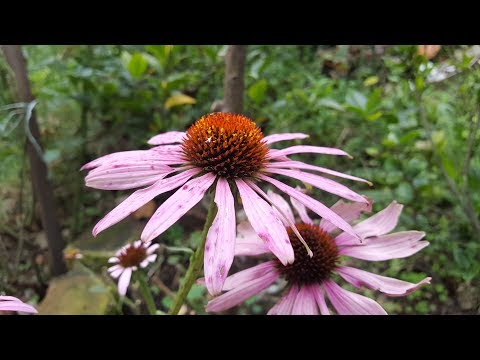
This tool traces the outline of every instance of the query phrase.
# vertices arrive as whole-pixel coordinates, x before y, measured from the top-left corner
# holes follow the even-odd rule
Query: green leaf
[[[346,98],[346,103],[354,108],[360,109],[362,110],[366,110],[367,99],[366,96],[359,92],[355,90],[351,90],[347,93]]]
[[[262,79],[257,81],[252,85],[250,86],[247,92],[249,98],[257,104],[261,103],[261,101],[265,98],[267,87],[267,81],[266,79]]]
[[[408,203],[412,201],[414,197],[414,194],[412,186],[407,182],[403,182],[397,187],[396,192],[398,201],[402,203]]]
[[[366,78],[364,82],[363,81],[364,86],[368,87],[374,85],[378,83],[379,79],[377,76],[371,76],[367,78]]]
[[[48,164],[54,162],[59,159],[61,155],[61,151],[57,149],[49,149],[47,150],[46,150],[43,157],[44,157],[44,161]]]
[[[134,53],[131,57],[129,62],[128,63],[127,68],[131,76],[136,79],[143,75],[147,69],[148,65],[147,61],[141,53]]]
[[[196,100],[193,98],[187,95],[180,93],[176,93],[172,95],[166,100],[164,105],[165,109],[170,109],[170,108],[182,105],[191,104],[195,104]]]
[[[323,98],[319,101],[319,105],[323,106],[337,110],[341,111],[345,111],[345,110],[344,106],[343,106],[336,101],[330,98]]]
[[[371,121],[377,120],[379,118],[384,114],[380,111],[379,111],[377,112],[376,112],[372,114],[366,116],[366,120]]]

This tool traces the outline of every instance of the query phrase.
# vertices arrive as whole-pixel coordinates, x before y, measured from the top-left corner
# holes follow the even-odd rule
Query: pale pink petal
[[[38,311],[32,306],[28,304],[24,303],[17,299],[19,301],[0,301],[0,311],[13,311],[17,312],[34,313],[38,313]]]
[[[339,315],[387,315],[386,311],[375,301],[367,297],[345,290],[331,280],[324,281],[324,287],[331,302]]]
[[[108,263],[118,263],[119,261],[120,260],[116,257],[112,257],[108,259]]]
[[[155,262],[156,258],[157,258],[157,254],[152,254],[154,255],[149,255],[146,259],[141,262],[140,267],[144,268],[148,266],[151,263]]]
[[[317,304],[320,309],[320,313],[323,315],[330,315],[330,312],[327,306],[324,295],[322,287],[319,285],[312,285],[311,287],[311,291],[316,300]]]
[[[160,246],[159,244],[155,244],[151,246],[147,249],[146,253],[149,255],[154,253]]]
[[[276,271],[275,265],[275,261],[271,260],[252,267],[245,270],[240,271],[226,278],[223,288],[224,291],[228,291],[241,286],[251,281],[263,276],[268,273],[272,271]]]
[[[399,204],[394,200],[390,205],[381,211],[354,226],[354,229],[356,233],[365,238],[371,236],[377,236],[381,235],[386,234],[391,231],[396,227],[399,217],[402,211],[403,205]]]
[[[116,271],[118,269],[123,269],[123,267],[121,265],[117,264],[118,265],[114,265],[108,268],[107,271],[111,273],[112,272]]]
[[[264,140],[266,144],[269,144],[281,141],[291,140],[298,139],[304,139],[309,137],[309,135],[301,133],[283,133],[281,134],[274,134],[267,136],[265,136],[263,140]]]
[[[119,266],[120,267],[114,268],[115,269],[109,268],[109,270],[110,276],[114,279],[116,279],[122,274],[125,269],[123,267]]]
[[[342,150],[334,148],[313,146],[303,145],[294,146],[285,148],[274,152],[269,151],[268,156],[271,158],[276,158],[293,154],[302,153],[313,153],[331,155],[336,155],[352,157],[349,154]]]
[[[343,218],[345,221],[350,223],[358,218],[362,212],[370,212],[372,207],[371,202],[367,203],[361,203],[357,202],[351,203],[344,202],[343,200],[340,200],[332,206],[331,209],[333,211]],[[327,220],[322,219],[320,223],[320,227],[327,232],[331,232],[337,229],[337,227]]]
[[[216,176],[210,172],[200,177],[191,180],[179,189],[158,208],[146,225],[141,235],[141,239],[144,241],[150,241],[160,235],[184,215],[188,211],[194,206],[203,198],[205,193],[215,180]]]
[[[15,297],[11,296],[4,295],[0,295],[0,301],[13,301],[21,303],[24,303],[21,300]]]
[[[248,219],[260,238],[263,239],[268,247],[283,264],[286,265],[294,262],[294,253],[285,227],[282,222],[275,213],[273,208],[270,206],[242,180],[236,179],[235,181],[242,200],[244,209]]]
[[[416,284],[393,278],[378,275],[355,268],[344,266],[340,266],[335,270],[348,282],[358,288],[364,286],[371,289],[380,291],[390,296],[404,296],[414,291],[425,284],[430,284],[431,277],[426,278]]]
[[[118,289],[119,293],[121,296],[125,296],[131,279],[132,272],[132,268],[126,268],[121,275],[119,279],[118,285]]]
[[[370,181],[357,177],[325,168],[308,164],[298,161],[289,160],[287,161],[283,161],[269,162],[265,168],[281,168],[300,169],[316,171],[343,178],[355,181],[363,182],[369,184],[370,186],[373,185]]]
[[[209,301],[206,307],[206,311],[211,312],[219,312],[233,307],[241,303],[247,299],[259,293],[271,285],[278,277],[278,273],[273,271],[264,275],[231,290]]]
[[[164,133],[155,136],[148,140],[148,144],[153,145],[159,145],[177,143],[178,143],[184,140],[185,134],[184,132],[176,131],[172,131]]]
[[[221,293],[223,285],[230,269],[234,257],[235,249],[236,227],[234,200],[227,180],[223,178],[219,178],[216,187],[215,202],[217,205],[218,210],[214,220],[208,232],[205,246],[204,261],[204,270],[206,282],[206,287],[211,295],[217,295]]]
[[[310,286],[301,286],[299,291],[296,297],[291,313],[293,315],[318,315],[318,310],[316,300],[314,294],[310,290]]]
[[[429,242],[425,241],[419,241],[425,236],[425,232],[413,231],[405,231],[381,236],[368,238],[361,244],[340,247],[339,254],[364,260],[375,261],[381,261],[399,258],[404,258],[412,255],[429,245]]]
[[[160,194],[170,191],[184,184],[189,179],[200,172],[200,169],[191,169],[169,178],[160,180],[147,188],[136,191],[99,221],[94,228],[92,232],[94,236],[109,227],[119,222],[154,198]]]
[[[283,224],[286,226],[290,226],[290,223],[295,223],[293,212],[290,206],[286,200],[280,195],[276,193],[271,190],[267,190],[267,194],[269,198],[275,206],[279,208],[285,216],[287,216],[289,222]]]
[[[341,229],[357,237],[352,227],[339,216],[323,204],[312,198],[304,194],[300,191],[293,188],[281,182],[262,174],[258,174],[259,178],[268,182],[272,184],[288,195],[294,198],[300,202],[305,206],[310,209],[316,213],[320,216],[328,220],[337,226]]]
[[[298,293],[298,289],[297,285],[293,284],[284,296],[268,311],[267,315],[291,315],[293,306]]]
[[[270,252],[264,241],[259,237],[251,225],[249,221],[244,221],[239,223],[237,227],[237,237],[235,247],[235,256],[244,255],[250,256],[264,254]]]
[[[304,172],[298,170],[294,170],[276,169],[271,168],[263,170],[273,173],[290,177],[304,182],[316,187],[320,189],[350,200],[360,202],[368,203],[368,200],[364,197],[351,190],[347,187],[341,184],[329,179],[316,175]]]
[[[309,215],[307,210],[305,206],[300,202],[294,198],[290,196],[290,200],[293,206],[299,215],[302,222],[306,224],[313,224],[313,222]],[[299,187],[295,188],[300,191],[301,191]]]

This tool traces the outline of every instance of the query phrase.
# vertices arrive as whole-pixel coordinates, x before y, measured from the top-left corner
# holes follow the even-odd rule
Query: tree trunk
[[[243,109],[244,83],[245,64],[246,56],[246,50],[247,46],[243,45],[230,45],[227,51],[225,62],[226,68],[225,68],[224,91],[223,111],[237,113],[242,113]]]
[[[43,227],[46,233],[51,259],[51,271],[53,276],[61,275],[67,271],[63,255],[63,251],[65,244],[62,238],[58,221],[56,215],[54,199],[52,187],[48,179],[48,172],[47,167],[41,155],[37,151],[29,139],[27,142],[27,152],[30,164],[31,179],[35,196],[38,199],[41,210],[41,218]],[[20,45],[4,45],[2,47],[7,60],[14,73],[18,91],[18,97],[21,102],[29,103],[34,100],[30,87],[25,59]],[[41,148],[40,137],[40,133],[35,113],[33,110],[31,116],[29,123],[29,128],[33,137]]]

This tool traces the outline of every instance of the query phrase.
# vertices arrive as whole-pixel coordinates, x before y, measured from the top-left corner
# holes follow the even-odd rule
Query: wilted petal
[[[354,226],[355,232],[364,238],[372,236],[377,236],[381,235],[386,234],[391,231],[396,227],[399,217],[402,211],[403,205],[399,204],[394,200],[390,205],[381,211]]]
[[[117,223],[125,218],[132,213],[137,210],[158,195],[174,189],[184,184],[189,179],[200,172],[200,169],[191,169],[169,178],[160,180],[147,188],[136,191],[111,211],[97,223],[92,232],[94,236],[109,227]]]
[[[208,232],[206,240],[204,258],[204,269],[206,282],[206,286],[210,294],[217,295],[220,293],[233,261],[235,250],[236,226],[234,200],[227,180],[223,178],[219,178],[216,187],[215,201],[218,209],[216,216]]]
[[[294,262],[294,253],[285,227],[282,222],[277,216],[271,206],[269,205],[242,180],[236,179],[235,181],[242,200],[244,209],[248,219],[260,238],[263,239],[268,247],[284,265]]]
[[[419,241],[425,236],[425,232],[413,231],[406,231],[364,239],[363,244],[345,246],[340,248],[339,254],[349,256],[363,260],[376,261],[381,261],[399,258],[404,258],[412,255],[429,245],[429,242],[425,241]]]
[[[235,246],[235,255],[245,255],[250,256],[264,254],[270,252],[264,241],[259,237],[251,225],[249,221],[244,221],[239,223],[237,227],[237,236]]]
[[[156,211],[146,225],[141,235],[141,239],[144,241],[151,241],[166,230],[178,220],[188,211],[194,206],[203,198],[205,193],[215,180],[216,176],[210,172],[200,177],[191,180],[186,184],[184,185],[165,201]]]
[[[338,314],[343,315],[388,315],[385,311],[376,301],[361,295],[345,290],[331,280],[327,280],[324,284],[324,287],[331,302]]]
[[[371,289],[380,291],[390,296],[404,296],[414,291],[424,284],[430,284],[431,277],[428,277],[416,284],[393,278],[378,275],[355,268],[344,266],[340,266],[335,270],[348,282],[358,288],[364,286]]]

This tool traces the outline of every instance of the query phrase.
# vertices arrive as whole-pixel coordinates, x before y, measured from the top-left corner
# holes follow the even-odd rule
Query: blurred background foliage
[[[369,270],[410,281],[432,276],[432,284],[404,298],[390,299],[374,294],[389,312],[396,314],[479,314],[480,235],[480,156],[477,148],[479,143],[480,46],[256,46],[248,46],[246,74],[245,112],[266,132],[305,132],[311,136],[305,143],[343,148],[355,157],[351,160],[334,157],[301,155],[301,159],[371,180],[375,184],[371,188],[355,183],[343,182],[374,200],[374,211],[378,211],[395,199],[405,205],[397,230],[419,229],[426,232],[430,246],[411,258],[368,264]],[[149,148],[145,141],[158,132],[185,129],[200,116],[211,111],[213,103],[223,97],[224,57],[227,46],[179,46],[163,45],[115,46],[24,46],[32,88],[38,102],[36,108],[40,126],[44,151],[55,193],[62,232],[68,243],[66,258],[83,245],[72,246],[85,237],[92,243],[90,231],[96,221],[128,193],[91,190],[84,186],[84,174],[78,170],[87,161],[110,152]],[[6,106],[15,102],[10,71],[4,59],[0,57],[0,253],[0,291],[41,302],[49,282],[44,238],[35,202],[32,198],[25,155],[25,137],[22,113]],[[188,263],[189,247],[194,247],[205,211],[201,208],[186,220],[175,225],[158,239],[163,245],[157,265],[149,272],[158,307],[166,310]],[[230,313],[265,313],[279,295],[279,289],[274,288]],[[85,246],[82,264],[105,278],[105,255],[96,260],[94,251],[88,252]],[[207,294],[201,286],[195,286],[189,296],[189,311],[202,313]],[[333,204],[337,198],[313,189],[309,190],[328,204]],[[117,306],[117,312],[138,312],[138,303]],[[235,268],[242,268],[254,260],[236,259]],[[135,299],[136,290],[133,285],[131,293]]]

